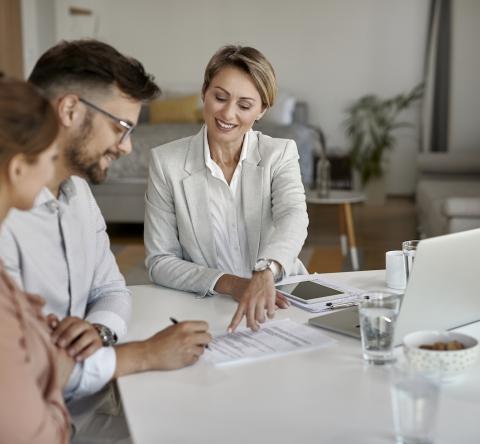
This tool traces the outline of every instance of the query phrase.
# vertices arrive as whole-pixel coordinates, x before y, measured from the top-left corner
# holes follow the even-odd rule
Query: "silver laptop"
[[[447,330],[480,320],[480,229],[467,231],[423,240],[418,247],[413,268],[403,299],[395,333],[395,344],[399,345],[406,334],[419,330]],[[315,326],[360,338],[358,309],[351,308],[310,319],[309,323]]]

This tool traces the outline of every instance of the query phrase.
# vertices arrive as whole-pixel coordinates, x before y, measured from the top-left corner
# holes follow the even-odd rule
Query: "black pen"
[[[329,310],[333,310],[342,308],[346,308],[356,306],[359,304],[356,302],[348,302],[335,304],[328,302],[330,303],[326,303],[326,308]]]
[[[328,302],[325,304],[327,309],[332,310],[337,309],[350,307],[359,305],[359,301],[350,301],[346,302],[341,302],[337,303],[333,302]],[[362,298],[365,300],[367,300],[371,298],[367,295]]]
[[[178,324],[178,320],[177,319],[173,317],[169,317],[170,321],[175,325]],[[210,349],[208,344],[206,344],[205,347],[206,349]]]

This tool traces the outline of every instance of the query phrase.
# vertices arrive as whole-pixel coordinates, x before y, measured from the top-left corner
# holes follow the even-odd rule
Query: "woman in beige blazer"
[[[305,273],[306,269],[297,257],[307,235],[308,219],[296,145],[293,140],[275,139],[252,130],[252,125],[275,103],[276,81],[272,66],[258,50],[249,47],[227,46],[218,50],[207,65],[202,92],[205,125],[198,134],[152,149],[146,200],[145,228],[146,264],[152,281],[163,286],[197,293],[202,296],[218,293],[231,295],[239,303],[228,330],[233,331],[245,315],[249,327],[256,330],[266,317],[274,317],[275,307],[286,308],[289,302],[275,290],[274,282],[285,276]]]

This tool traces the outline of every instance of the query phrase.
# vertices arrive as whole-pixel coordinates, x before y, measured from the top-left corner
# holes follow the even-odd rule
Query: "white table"
[[[342,254],[346,256],[349,248],[352,267],[353,270],[359,270],[359,265],[358,255],[351,204],[364,202],[366,198],[364,193],[354,191],[342,190],[331,190],[328,196],[320,197],[317,194],[317,190],[306,190],[306,202],[310,204],[323,205],[339,205],[339,221],[340,243]]]
[[[381,444],[393,443],[393,426],[387,368],[366,366],[362,360],[359,340],[332,333],[324,333],[338,341],[335,345],[315,351],[300,353],[233,367],[220,369],[198,364],[192,367],[170,372],[152,372],[124,377],[119,380],[119,386],[130,428],[135,444],[226,444],[266,443],[283,444]],[[133,293],[133,317],[128,339],[143,339],[169,324],[169,315],[181,319],[206,319],[212,330],[224,331],[234,311],[235,303],[227,297],[218,296],[199,300],[191,294],[146,285],[130,287]],[[457,382],[444,386],[439,414],[437,444],[478,444],[480,440],[480,362]],[[384,270],[330,274],[350,286],[368,289],[381,289],[384,285]],[[289,318],[303,323],[313,315],[294,307],[277,312],[277,318]],[[480,339],[480,322],[460,329]],[[401,348],[395,350],[401,356]]]

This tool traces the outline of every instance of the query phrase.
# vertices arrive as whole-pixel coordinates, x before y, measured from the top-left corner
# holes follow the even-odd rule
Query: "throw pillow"
[[[150,104],[150,124],[161,123],[190,123],[199,122],[199,116],[201,117],[201,112],[199,115],[198,102],[199,98],[198,95],[189,95],[191,96],[186,96],[167,99],[163,99],[152,101]]]

